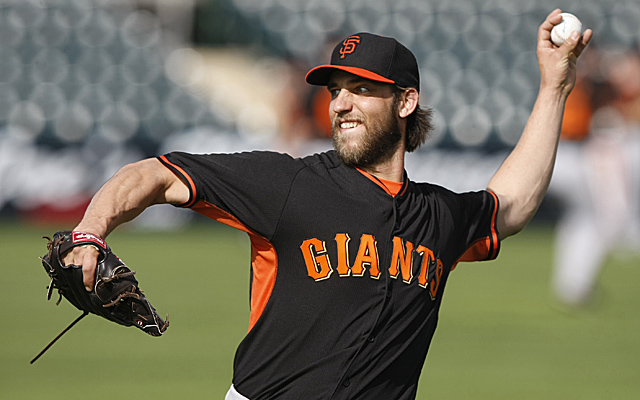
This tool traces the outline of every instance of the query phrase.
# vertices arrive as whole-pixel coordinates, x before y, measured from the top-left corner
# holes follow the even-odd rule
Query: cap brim
[[[395,84],[395,81],[384,77],[380,75],[365,69],[354,67],[335,65],[321,65],[310,70],[306,76],[306,82],[312,85],[316,85],[325,86],[329,83],[332,73],[338,70],[344,71],[364,78],[379,82]]]

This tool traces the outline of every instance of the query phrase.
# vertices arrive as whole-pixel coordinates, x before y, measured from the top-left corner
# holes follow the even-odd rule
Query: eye
[[[340,93],[340,89],[335,88],[333,89],[329,89],[330,96],[332,100],[336,98],[339,94]]]

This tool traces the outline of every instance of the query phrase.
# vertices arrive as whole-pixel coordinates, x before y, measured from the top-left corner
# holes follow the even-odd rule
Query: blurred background
[[[309,68],[328,61],[332,46],[349,34],[366,31],[397,38],[415,53],[421,69],[421,105],[433,108],[436,129],[425,146],[409,156],[406,167],[411,180],[437,183],[458,191],[482,189],[519,138],[535,100],[539,79],[535,50],[538,26],[555,7],[577,15],[596,35],[580,60],[578,83],[567,104],[557,168],[548,195],[534,221],[531,236],[516,237],[510,250],[505,246],[501,263],[533,263],[528,275],[535,302],[523,306],[530,321],[555,322],[555,340],[580,330],[584,344],[607,335],[603,323],[619,331],[608,340],[619,343],[624,350],[598,346],[612,357],[640,356],[640,350],[631,338],[640,325],[637,311],[599,311],[577,325],[538,310],[550,290],[556,308],[572,309],[601,301],[595,290],[607,264],[622,280],[609,282],[626,303],[639,301],[632,286],[637,272],[640,225],[640,1],[632,0],[395,0],[1,0],[0,9],[0,250],[11,253],[10,262],[24,262],[11,246],[19,246],[9,231],[18,229],[31,239],[44,226],[70,230],[79,220],[93,193],[124,164],[176,150],[200,153],[269,149],[300,156],[331,148],[326,89],[309,86],[303,80]],[[197,215],[167,206],[147,210],[129,226],[158,236],[195,225]],[[542,346],[547,339],[530,324],[516,325],[521,310],[512,305],[515,314],[495,315],[495,326],[486,348],[496,345],[497,331],[513,323],[512,331]],[[640,366],[634,357],[619,365],[608,358],[605,363],[620,388],[628,387],[633,377],[636,387],[611,398],[639,398],[637,382]],[[471,339],[449,332],[431,354],[436,368],[455,356],[460,342]],[[468,292],[452,285],[448,292],[458,291],[458,314],[462,333],[476,315],[463,302]],[[507,300],[494,298],[499,307],[526,292],[517,277],[502,279]],[[585,382],[577,380],[555,398],[603,398],[605,391],[572,396]],[[527,398],[509,391],[502,397],[489,389],[487,396],[462,392],[450,398]],[[481,385],[481,375],[496,371],[479,362],[466,381]],[[241,327],[230,340],[229,350],[241,339],[247,316],[241,315]],[[9,289],[15,280],[0,280],[8,304],[15,304]],[[473,288],[484,276],[471,274],[459,279]],[[592,361],[581,346],[577,362],[581,366]],[[538,390],[530,398],[553,398],[550,391]],[[533,366],[549,367],[551,363],[525,358]],[[220,361],[230,371],[232,351]],[[36,242],[29,250],[39,255],[44,245]],[[37,266],[33,279],[46,278]],[[47,312],[38,299],[37,315]],[[17,341],[4,327],[0,334]],[[537,334],[535,339],[523,333],[526,328]],[[24,315],[13,310],[13,322]],[[585,373],[585,381],[597,375]]]
[[[556,6],[580,16],[585,26],[597,32],[590,49],[579,62],[589,90],[583,103],[589,108],[577,129],[589,129],[592,114],[609,125],[616,116],[610,112],[619,97],[611,87],[612,69],[621,56],[630,53],[636,56],[640,34],[640,3],[636,1],[592,0],[559,1],[467,0],[436,1],[337,0],[5,0],[0,3],[0,215],[18,215],[27,219],[79,218],[89,198],[119,167],[129,162],[170,151],[219,152],[268,148],[301,156],[330,147],[326,91],[306,84],[303,77],[310,67],[327,62],[330,51],[340,38],[355,32],[368,31],[395,37],[415,52],[421,68],[423,104],[434,109],[436,130],[426,146],[410,158],[408,169],[413,179],[442,183],[456,190],[481,188],[518,139],[535,99],[539,77],[535,52],[537,26]],[[637,83],[638,70],[630,69],[625,84]]]

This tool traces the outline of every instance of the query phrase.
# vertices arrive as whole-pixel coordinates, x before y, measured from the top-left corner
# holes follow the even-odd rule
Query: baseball
[[[551,32],[551,39],[554,44],[558,46],[562,45],[564,42],[570,35],[573,31],[577,31],[582,35],[582,24],[580,20],[574,15],[570,13],[561,13],[563,20],[559,24],[554,26]]]

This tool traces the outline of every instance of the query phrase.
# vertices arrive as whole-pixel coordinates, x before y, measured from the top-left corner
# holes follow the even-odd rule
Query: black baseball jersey
[[[458,261],[487,260],[497,257],[500,243],[495,223],[499,205],[495,195],[486,191],[457,194],[436,185],[413,182],[406,178],[396,194],[388,184],[361,170],[344,165],[333,150],[303,158],[270,152],[200,155],[171,153],[158,158],[183,180],[191,192],[190,200],[182,205],[213,219],[247,232],[252,244],[251,305],[249,332],[236,351],[233,383],[238,392],[252,400],[267,399],[409,399],[415,398],[419,376],[438,320],[438,313],[449,274]]]

